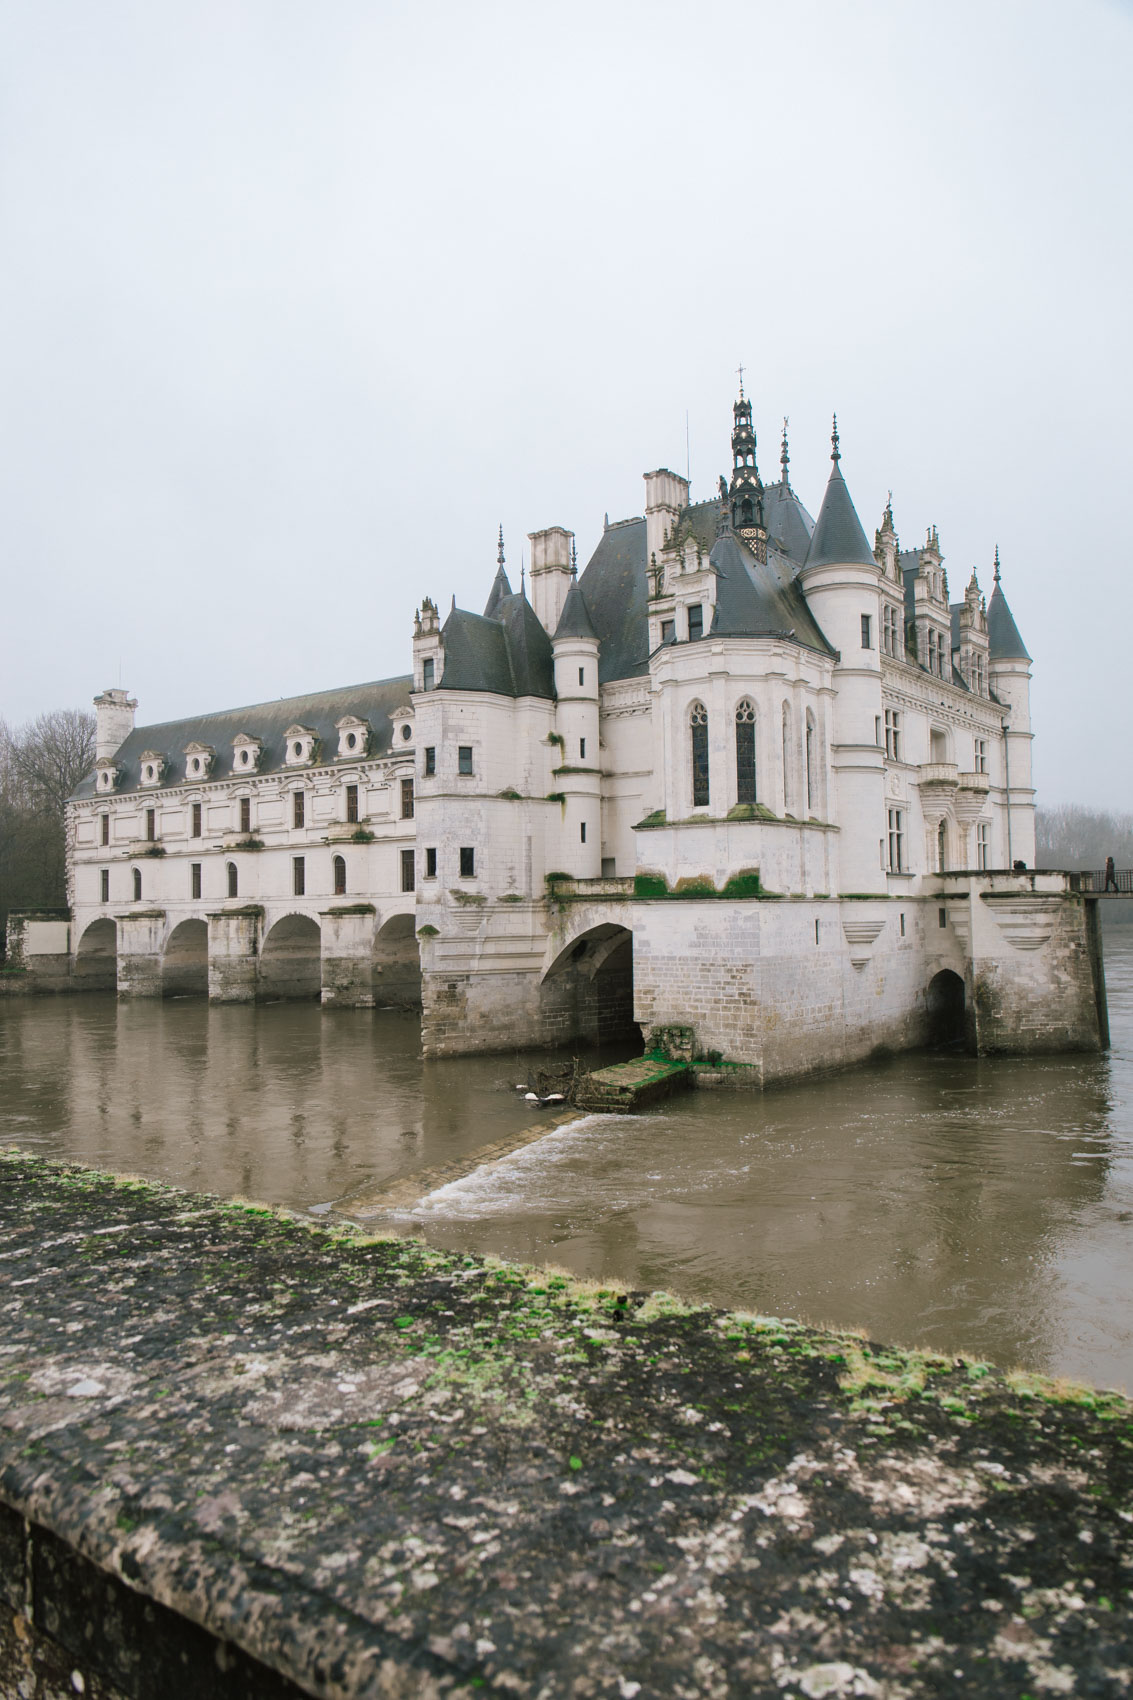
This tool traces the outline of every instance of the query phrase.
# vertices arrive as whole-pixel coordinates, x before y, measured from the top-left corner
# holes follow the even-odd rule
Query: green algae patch
[[[944,1695],[1126,1694],[1133,1559],[1133,1408],[1119,1395],[751,1312],[725,1312],[652,1293],[319,1222],[252,1200],[222,1201],[5,1151],[0,1164],[0,1498],[18,1518],[38,1519],[107,1572],[287,1675],[311,1696],[586,1695],[860,1694],[895,1700]]]

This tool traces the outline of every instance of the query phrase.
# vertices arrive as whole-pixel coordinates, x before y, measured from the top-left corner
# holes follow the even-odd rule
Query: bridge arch
[[[937,1047],[960,1047],[970,1042],[970,1024],[966,998],[964,980],[952,970],[943,969],[932,978],[926,991],[927,1038],[930,1045]]]
[[[322,973],[321,960],[321,930],[318,922],[308,915],[289,913],[276,920],[265,936],[260,956],[259,995],[265,999],[319,999],[321,992]]]
[[[162,996],[167,997],[194,995],[206,996],[208,991],[208,925],[203,919],[195,918],[182,921],[172,929],[164,947],[161,972]]]
[[[633,931],[619,919],[580,917],[584,924],[573,929],[568,941],[556,940],[554,952],[542,975],[541,996],[544,1020],[550,1032],[565,1042],[578,1037],[599,1045],[628,1043],[641,1037],[634,1019],[633,961]]]
[[[76,951],[74,973],[84,990],[117,990],[117,924],[111,917],[102,917],[91,923],[80,937]]]
[[[422,1003],[422,979],[419,944],[416,935],[416,913],[412,911],[393,914],[385,919],[375,932],[371,963],[374,1005],[379,1007],[420,1010]]]

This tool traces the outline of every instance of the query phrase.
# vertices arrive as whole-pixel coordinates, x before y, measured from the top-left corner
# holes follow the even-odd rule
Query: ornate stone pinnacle
[[[832,450],[831,457],[832,461],[836,463],[840,461],[840,457],[839,436],[836,412],[833,416],[831,443],[832,441]]]

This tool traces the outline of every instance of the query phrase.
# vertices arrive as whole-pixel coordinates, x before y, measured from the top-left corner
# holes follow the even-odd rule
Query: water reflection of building
[[[97,768],[70,803],[71,923],[53,942],[76,984],[112,986],[129,996],[206,990],[217,1002],[320,995],[325,1004],[420,1004],[427,1053],[553,1042],[639,1024],[658,1042],[743,1065],[757,1082],[923,1041],[934,1025],[961,1030],[982,1049],[1096,1048],[1101,1039],[1097,934],[1063,876],[1011,871],[1034,856],[1028,656],[1002,592],[998,556],[988,604],[973,572],[961,600],[952,604],[936,527],[916,550],[901,549],[890,501],[870,548],[843,478],[835,429],[831,471],[816,522],[791,487],[785,434],[777,481],[762,482],[749,400],[733,407],[732,474],[712,500],[691,504],[688,481],[665,469],[645,475],[645,515],[606,526],[585,571],[577,573],[572,533],[557,527],[532,534],[530,582],[512,590],[502,551],[483,615],[422,601],[413,636],[413,672],[398,679],[136,729],[133,701],[120,689],[99,697]]]

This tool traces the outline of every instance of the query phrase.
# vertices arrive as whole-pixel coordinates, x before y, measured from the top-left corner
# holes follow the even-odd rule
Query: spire
[[[781,483],[785,486],[789,486],[788,416],[783,417],[780,460],[781,468]]]
[[[1031,660],[1002,591],[998,545],[995,554],[994,583],[993,592],[987,606],[987,624],[990,660]]]
[[[742,363],[738,366],[739,386],[739,400],[744,401],[743,376],[744,369]]]
[[[572,576],[570,584],[553,637],[554,642],[567,638],[581,638],[597,643],[597,637],[583,591],[576,576]]]
[[[739,531],[762,531],[764,524],[763,496],[764,488],[759,474],[756,455],[757,443],[752,421],[752,404],[744,395],[741,382],[740,395],[733,407],[734,423],[732,435],[733,469],[730,492],[732,527]]]
[[[507,576],[504,562],[505,556],[503,534],[501,522],[498,535],[497,570],[484,611],[485,618],[499,619],[504,600],[511,597],[513,593]]]
[[[572,535],[571,552],[571,570],[572,580],[576,581],[578,572],[576,543]]]
[[[840,469],[840,450],[835,416],[832,438],[832,469],[812,536],[805,567],[837,565],[867,565],[876,568],[876,563]]]

